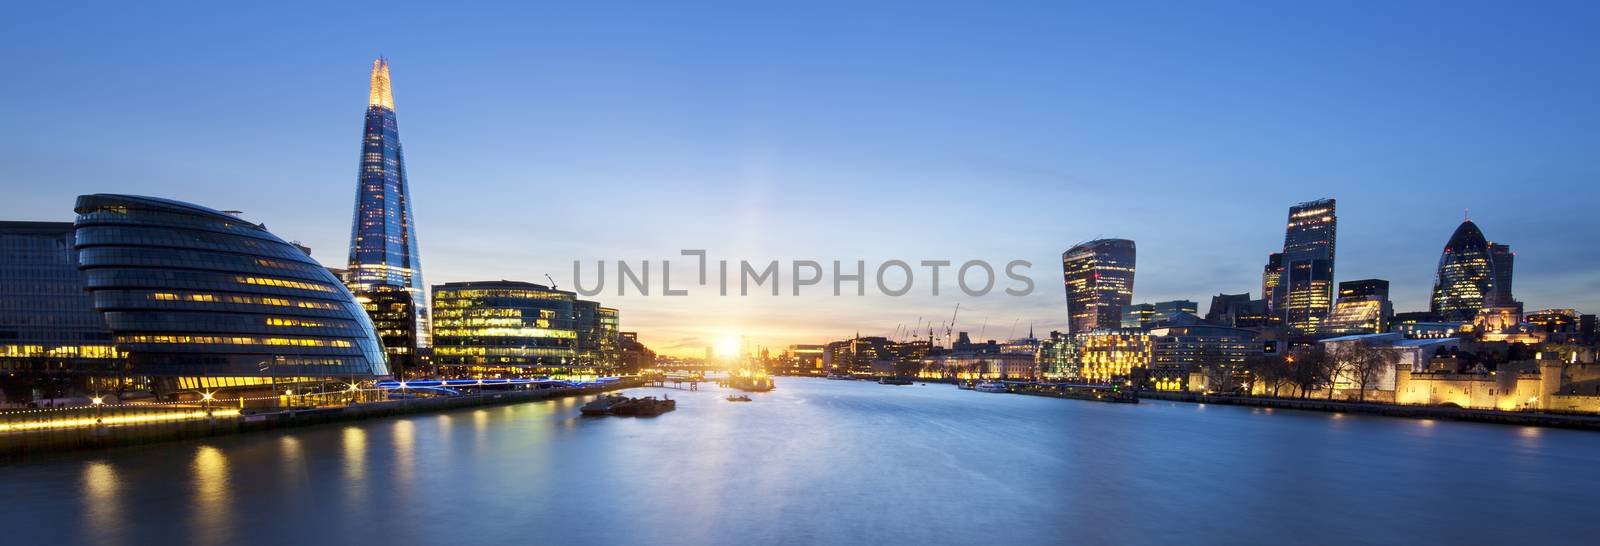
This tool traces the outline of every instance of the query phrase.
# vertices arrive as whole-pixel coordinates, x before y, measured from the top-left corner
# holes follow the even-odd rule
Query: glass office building
[[[596,370],[580,361],[576,294],[532,283],[513,281],[452,282],[434,286],[432,295],[435,309],[433,361],[442,375],[453,377],[522,377],[536,375],[594,375]]]
[[[1511,306],[1518,305],[1512,293],[1513,274],[1515,254],[1511,249],[1509,245],[1490,242],[1489,245],[1491,261],[1494,267],[1494,280],[1492,292],[1491,303],[1496,305]]]
[[[380,333],[383,344],[397,373],[417,365],[418,351],[430,345],[430,319],[428,297],[422,276],[416,233],[398,130],[388,64],[381,58],[374,62],[370,81],[369,104],[366,114],[346,282],[351,291],[373,312],[370,317]]]
[[[1336,231],[1337,226],[1336,203],[1335,199],[1322,199],[1298,204],[1290,208],[1286,228],[1285,241],[1281,260],[1283,269],[1280,282],[1273,290],[1283,292],[1281,311],[1285,326],[1294,332],[1308,333],[1316,330],[1317,326],[1328,314],[1333,304]]]
[[[1123,239],[1099,239],[1074,246],[1063,254],[1063,269],[1069,319],[1070,333],[1086,333],[1102,328],[1117,328],[1121,326],[1123,308],[1132,302],[1136,260],[1136,249],[1134,241]]]
[[[1466,322],[1474,320],[1479,310],[1491,305],[1513,306],[1508,287],[1502,292],[1497,285],[1497,280],[1509,284],[1511,276],[1511,262],[1506,258],[1503,272],[1499,271],[1493,246],[1472,221],[1466,219],[1453,233],[1440,257],[1429,310],[1445,322]],[[1504,257],[1511,256],[1507,248]],[[1496,301],[1502,297],[1506,301]]]
[[[586,300],[574,300],[574,323],[578,344],[578,360],[582,365],[602,369],[611,369],[620,365],[619,338],[619,313],[617,309],[601,306],[598,302]]]
[[[92,299],[85,290],[84,276],[78,269],[78,253],[75,247],[74,225],[70,222],[0,222],[0,372],[15,374],[54,374],[107,373],[119,370],[123,355],[114,347],[112,334],[94,308]],[[28,386],[14,380],[7,386]]]
[[[94,309],[101,313],[119,349],[126,351],[133,374],[177,379],[176,388],[207,388],[254,385],[284,380],[383,376],[389,374],[374,328],[349,291],[327,270],[302,251],[268,232],[264,227],[215,210],[181,202],[138,196],[97,194],[78,197],[75,236],[79,262]]]
[[[1392,306],[1389,300],[1389,282],[1381,279],[1365,279],[1339,283],[1338,298],[1333,309],[1318,328],[1319,333],[1339,336],[1388,332],[1393,313]]]
[[[1270,253],[1268,263],[1263,267],[1262,290],[1262,297],[1266,302],[1268,311],[1281,310],[1285,296],[1284,291],[1280,287],[1284,270],[1283,265],[1283,253]]]
[[[1166,325],[1150,331],[1151,357],[1148,382],[1157,390],[1188,390],[1190,374],[1209,368],[1218,368],[1236,374],[1242,374],[1248,358],[1263,354],[1263,345],[1258,338],[1258,333],[1247,329],[1228,327],[1209,323],[1191,315],[1183,315]]]

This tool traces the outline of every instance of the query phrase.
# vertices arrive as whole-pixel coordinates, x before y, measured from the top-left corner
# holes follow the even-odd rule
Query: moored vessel
[[[984,381],[976,384],[974,390],[981,392],[996,393],[1001,393],[1008,392],[1008,388],[1004,383],[996,381]]]
[[[593,416],[606,415],[610,414],[617,405],[629,401],[628,397],[617,395],[606,395],[598,398],[583,405],[580,409],[580,414]]]

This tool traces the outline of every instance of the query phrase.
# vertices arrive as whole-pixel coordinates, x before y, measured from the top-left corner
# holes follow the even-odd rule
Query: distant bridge
[[[492,389],[525,386],[535,388],[582,387],[604,385],[618,381],[619,378],[609,377],[587,382],[580,382],[542,378],[459,379],[422,379],[401,381],[397,380],[380,381],[375,384],[378,388],[390,390],[415,391],[454,395],[461,394],[459,389],[468,388]]]

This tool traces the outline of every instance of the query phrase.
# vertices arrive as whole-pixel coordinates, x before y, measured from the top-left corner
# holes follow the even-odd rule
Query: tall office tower
[[[1492,246],[1473,222],[1466,220],[1455,230],[1441,254],[1429,310],[1439,316],[1440,320],[1452,322],[1469,322],[1474,320],[1479,310],[1492,305],[1510,306],[1509,288],[1505,292],[1506,301],[1495,301],[1501,295],[1496,283],[1503,275],[1497,269]],[[1508,258],[1503,278],[1510,282],[1510,262]],[[1509,247],[1505,255],[1510,256]]]
[[[1330,310],[1333,302],[1336,226],[1336,200],[1322,199],[1294,205],[1289,211],[1282,261],[1283,271],[1278,289],[1284,291],[1282,310],[1285,326],[1291,331],[1303,333],[1314,331]]]
[[[1511,306],[1516,304],[1512,291],[1513,270],[1515,254],[1511,250],[1510,245],[1489,242],[1490,256],[1494,270],[1494,278],[1493,295],[1490,304]]]
[[[428,295],[423,283],[418,246],[396,117],[387,60],[380,58],[374,62],[371,74],[369,104],[366,113],[350,250],[347,284],[368,312],[379,333],[392,369],[397,376],[416,366],[418,350],[430,347]]]
[[[1284,294],[1280,289],[1283,272],[1283,255],[1280,251],[1269,255],[1269,260],[1263,270],[1262,285],[1262,298],[1266,301],[1268,311],[1281,311],[1283,302]]]
[[[1121,323],[1122,308],[1131,302],[1134,283],[1136,255],[1135,242],[1124,239],[1099,239],[1074,246],[1062,255],[1070,333],[1086,333],[1099,328],[1118,328]]]

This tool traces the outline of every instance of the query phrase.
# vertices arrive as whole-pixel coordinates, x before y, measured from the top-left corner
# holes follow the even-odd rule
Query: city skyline
[[[852,43],[869,61],[910,54],[896,84],[874,79],[869,66],[816,67],[830,56],[756,39],[753,53],[790,52],[789,62],[763,67],[741,54],[713,64],[685,60],[713,48],[693,43],[654,56],[626,41],[587,68],[558,54],[583,44],[575,33],[550,38],[551,53],[522,58],[492,48],[502,37],[439,51],[354,40],[311,40],[329,49],[315,52],[263,34],[248,49],[227,41],[214,52],[180,51],[213,31],[197,30],[145,51],[167,68],[114,51],[79,56],[80,43],[19,61],[37,83],[5,91],[4,115],[30,130],[6,136],[3,154],[16,195],[0,209],[13,220],[69,221],[73,196],[100,191],[152,195],[243,210],[281,235],[306,242],[324,265],[337,266],[346,241],[351,120],[364,83],[363,66],[380,52],[392,58],[404,91],[420,221],[430,255],[425,276],[435,284],[496,278],[540,282],[547,273],[567,287],[572,260],[676,260],[680,248],[701,248],[736,259],[1029,259],[1037,288],[1030,297],[967,298],[947,283],[940,297],[663,297],[600,296],[624,311],[624,327],[665,353],[693,355],[733,334],[773,347],[944,319],[959,301],[965,314],[956,328],[999,339],[1014,321],[1044,331],[1067,328],[1054,261],[1073,244],[1105,236],[1132,239],[1141,247],[1136,301],[1205,300],[1218,293],[1258,292],[1263,257],[1280,246],[1283,208],[1325,196],[1340,200],[1338,281],[1388,279],[1396,312],[1426,310],[1441,249],[1466,208],[1485,230],[1517,245],[1517,296],[1529,308],[1597,309],[1594,236],[1582,204],[1592,201],[1592,132],[1600,110],[1578,90],[1594,88],[1594,77],[1556,55],[1590,43],[1558,19],[1525,13],[1502,23],[1554,27],[1542,36],[1454,51],[1416,43],[1394,28],[1345,13],[1384,46],[1422,49],[1362,66],[1363,50],[1332,46],[1320,32],[1290,45],[1324,62],[1320,69],[1267,77],[1283,60],[1244,52],[1310,24],[1296,21],[1213,47],[1265,66],[1248,77],[1180,71],[1169,79],[1203,90],[1113,99],[1153,84],[1139,68],[1188,59],[1219,69],[1179,50],[1180,38],[1208,36],[1217,29],[1151,22],[1180,36],[1131,50],[1122,66],[1075,58],[1053,61],[1027,55],[1025,43],[1049,40],[1036,32],[1005,44],[986,31],[975,54],[946,49],[914,55],[893,46]],[[273,114],[249,130],[217,140],[222,98]],[[85,112],[71,89],[91,82],[118,87],[122,109]],[[1044,73],[1081,72],[1103,83],[1085,91],[1068,90],[1077,80],[981,66],[982,52]],[[1488,20],[1453,14],[1432,28],[1447,36],[1469,36]],[[1457,85],[1418,85],[1383,77],[1433,66]],[[939,92],[940,53],[988,78],[966,76]],[[1569,197],[1519,205],[1503,194],[1530,186]],[[1450,59],[1498,54],[1506,63],[1452,71]],[[819,78],[815,100],[783,90],[795,78]],[[1137,46],[1131,34],[1071,28],[1114,44]],[[12,34],[28,39],[65,23],[47,18]],[[994,86],[1032,82],[1040,90],[1016,96]],[[811,120],[837,102],[854,116]],[[1519,99],[1482,110],[1477,103],[1503,95]],[[1243,91],[1236,99],[1219,97],[1216,85]],[[932,93],[924,100],[889,101],[916,91]],[[859,39],[864,29],[842,28],[839,39]],[[1426,10],[1401,10],[1398,19],[1422,18]],[[1339,107],[1294,109],[1320,99]],[[1290,121],[1253,122],[1268,111]],[[242,53],[257,66],[233,71]],[[1248,104],[1265,93],[1276,95],[1267,105]],[[912,28],[910,43],[930,45]],[[0,39],[9,53],[23,42]],[[1207,110],[1243,118],[1217,120]],[[1096,114],[1109,103],[1121,114]],[[89,30],[110,23],[89,17]]]

